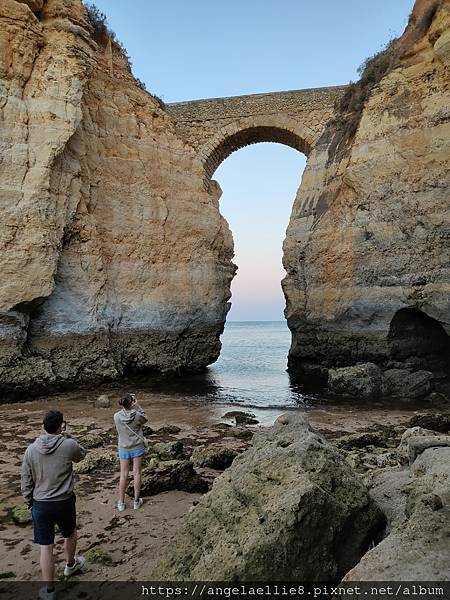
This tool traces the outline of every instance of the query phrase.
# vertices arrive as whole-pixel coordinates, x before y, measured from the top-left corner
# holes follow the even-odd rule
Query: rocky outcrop
[[[448,211],[450,116],[448,105],[450,48],[449,39],[449,0],[420,1],[416,4],[405,33],[384,52],[368,62],[361,84],[351,88],[341,104],[341,112],[329,123],[310,156],[294,206],[284,245],[284,263],[287,273],[283,286],[287,302],[285,313],[292,333],[289,366],[293,373],[316,373],[326,380],[328,368],[371,362],[390,370],[392,381],[395,369],[431,371],[437,380],[450,373],[450,277],[448,247],[450,224]],[[393,395],[402,394],[398,388]]]
[[[141,494],[143,497],[155,495],[170,490],[180,490],[190,492],[204,492],[208,490],[208,485],[207,481],[197,474],[192,463],[188,460],[164,460],[160,462],[155,459],[150,459],[143,468],[142,473],[142,481]],[[130,496],[134,497],[134,492],[133,481],[128,485],[127,492]]]
[[[218,444],[212,444],[208,446],[197,446],[193,451],[191,458],[194,465],[198,467],[205,467],[217,470],[224,470],[230,466],[239,452],[235,449]]]
[[[174,123],[158,101],[135,83],[122,49],[111,39],[97,46],[81,1],[46,0],[26,3],[4,0],[0,8],[0,62],[2,138],[0,252],[0,388],[4,393],[27,389],[34,392],[53,386],[116,377],[124,373],[143,370],[176,371],[200,369],[217,359],[234,270],[231,234],[218,209],[218,191],[205,192],[201,168],[196,164],[194,151],[176,135]]]
[[[268,581],[273,580],[334,581],[355,565],[384,524],[382,514],[369,497],[366,488],[356,477],[340,453],[310,429],[308,423],[299,415],[290,414],[283,417],[269,430],[255,435],[252,447],[234,459],[233,464],[215,480],[212,489],[187,516],[183,525],[159,562],[149,575],[151,580],[210,580],[211,576],[220,581]]]
[[[378,366],[372,363],[367,363],[344,368],[330,369],[328,373],[328,386],[331,391],[342,396],[357,397],[363,400],[373,400],[380,396],[382,384],[382,376],[381,371]]]
[[[429,438],[414,434],[409,440],[421,446],[421,451],[412,464],[410,469],[388,469],[374,475],[371,494],[384,510],[389,519],[386,537],[374,548],[368,551],[357,565],[346,574],[345,581],[449,581],[449,573],[450,551],[448,541],[450,514],[450,436],[446,436],[447,447],[439,447],[443,442],[443,436],[436,437],[434,447]],[[420,442],[427,439],[427,443]]]

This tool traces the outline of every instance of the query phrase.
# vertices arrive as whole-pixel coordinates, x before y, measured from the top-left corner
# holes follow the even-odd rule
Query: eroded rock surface
[[[374,362],[386,369],[431,370],[437,379],[450,373],[450,278],[448,242],[450,229],[448,206],[450,135],[448,98],[450,78],[449,0],[431,0],[427,2],[417,2],[405,33],[386,54],[373,63],[367,77],[368,84],[391,60],[391,66],[371,90],[362,109],[356,94],[339,117],[330,122],[310,156],[294,206],[284,245],[284,265],[287,271],[283,286],[287,301],[286,316],[293,335],[289,363],[291,371],[326,376],[326,369],[321,372],[320,367],[344,367],[360,362]],[[404,391],[417,399],[430,392],[429,378],[423,375],[403,391],[398,380],[388,393],[398,397]]]
[[[358,561],[378,532],[383,522],[382,514],[369,497],[365,487],[339,453],[319,435],[313,432],[302,416],[290,414],[276,424],[270,430],[256,434],[251,448],[235,458],[233,463],[214,483],[212,489],[187,516],[183,525],[165,554],[149,575],[152,580],[210,580],[212,572],[217,580],[230,581],[291,580],[322,581],[335,580]]]
[[[343,578],[347,581],[449,581],[450,548],[447,541],[450,531],[450,447],[428,447],[415,459],[410,469],[395,469],[383,471],[375,475],[371,494],[381,506],[388,517],[388,535],[374,548],[367,552],[359,563]],[[412,436],[411,440],[428,439],[422,437]]]
[[[120,46],[112,42],[97,47],[80,0],[65,4],[58,0],[22,3],[6,0],[0,6],[0,77],[2,142],[0,252],[0,385],[3,392],[28,389],[32,391],[68,383],[114,378],[124,373],[143,370],[174,371],[202,369],[217,358],[220,348],[219,338],[228,308],[229,286],[234,270],[231,232],[218,210],[218,190],[205,191],[201,168],[195,163],[195,152],[176,135],[174,124],[159,102],[136,84]]]

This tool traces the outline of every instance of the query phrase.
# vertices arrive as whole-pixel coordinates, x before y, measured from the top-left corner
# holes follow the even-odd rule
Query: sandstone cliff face
[[[139,88],[117,43],[96,44],[80,0],[3,0],[0,6],[0,107],[1,135],[0,182],[2,218],[0,222],[0,391],[41,390],[60,385],[113,377],[142,370],[177,371],[200,369],[217,359],[234,271],[232,237],[218,209],[218,188],[212,185],[205,191],[203,170],[194,149],[179,137],[171,117],[152,96]],[[356,134],[346,136],[336,122],[330,122],[311,154],[293,210],[284,249],[286,314],[293,336],[289,362],[292,371],[312,368],[326,374],[328,367],[372,361],[388,369],[430,370],[440,377],[450,365],[450,283],[448,243],[450,232],[448,193],[449,118],[448,97],[450,51],[449,0],[418,0],[407,30],[395,46],[396,62],[371,92],[357,121]]]
[[[387,367],[429,368],[441,376],[450,365],[449,342],[450,327],[449,196],[449,119],[450,5],[448,1],[426,2],[418,1],[408,26],[396,47],[397,59],[393,67],[372,90],[362,112],[356,133],[347,144],[342,144],[335,122],[330,122],[310,156],[294,206],[284,246],[284,263],[287,273],[283,286],[287,301],[286,316],[293,336],[289,360],[291,371],[327,373],[322,367],[353,364],[359,361],[373,361]]]
[[[115,377],[125,372],[152,368],[161,371],[202,368],[217,358],[220,348],[219,338],[228,307],[230,281],[234,273],[231,231],[218,211],[218,194],[206,193],[193,150],[176,136],[172,121],[155,99],[137,86],[118,46],[96,47],[80,1],[75,0],[69,4],[56,0],[28,4],[5,0],[0,7],[2,158],[0,177],[2,200],[1,244],[0,333],[1,344],[0,379],[2,389],[7,391]]]

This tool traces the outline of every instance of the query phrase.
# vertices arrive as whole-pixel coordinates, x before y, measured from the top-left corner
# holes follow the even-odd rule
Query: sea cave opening
[[[396,312],[391,322],[388,338],[390,346],[390,352],[393,359],[400,361],[410,362],[413,366],[438,371],[446,371],[450,373],[450,338],[439,321],[431,317],[424,312],[416,308],[402,308]]]

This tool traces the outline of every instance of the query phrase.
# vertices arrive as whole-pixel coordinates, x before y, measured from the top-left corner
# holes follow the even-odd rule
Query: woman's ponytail
[[[119,405],[128,410],[133,404],[134,402],[134,397],[130,394],[128,393],[119,400]]]

